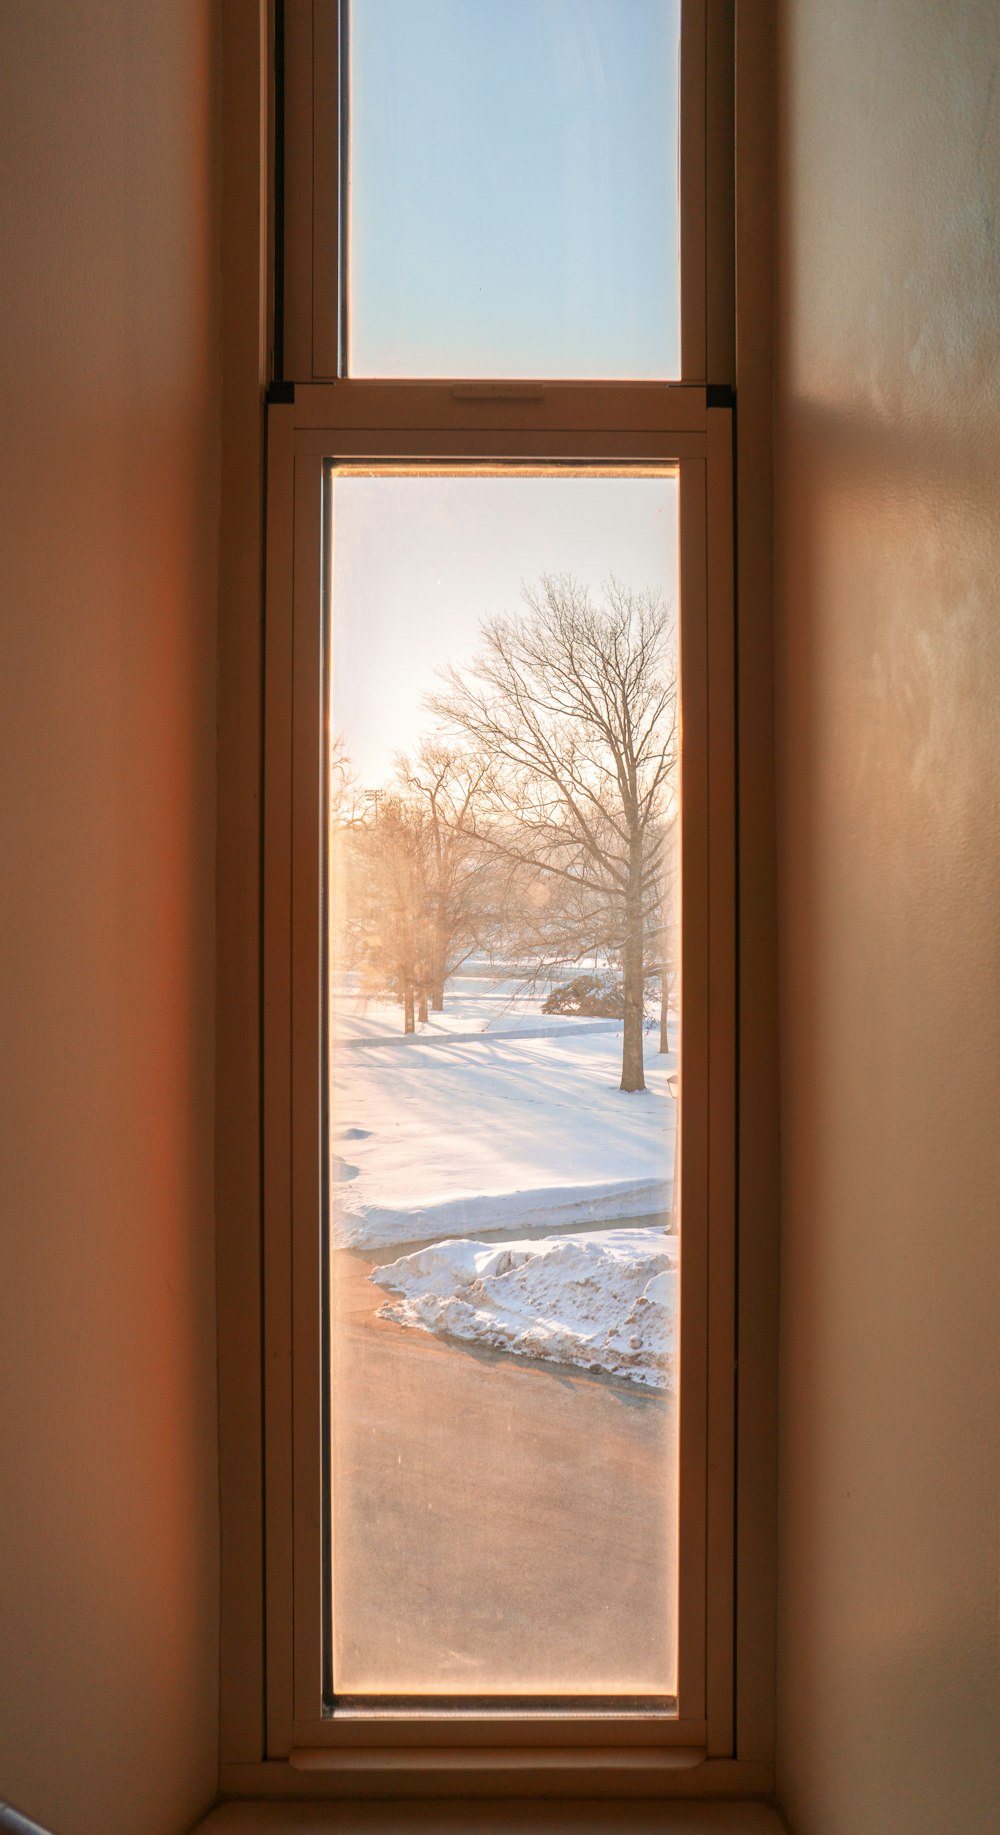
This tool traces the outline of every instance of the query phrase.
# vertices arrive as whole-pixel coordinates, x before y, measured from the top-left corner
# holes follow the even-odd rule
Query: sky
[[[543,572],[573,574],[596,598],[609,575],[636,589],[653,588],[669,607],[677,604],[677,481],[666,473],[660,477],[570,478],[338,476],[334,479],[331,527],[332,727],[344,742],[362,783],[371,787],[389,776],[394,752],[410,750],[434,722],[421,700],[436,687],[435,666],[471,659],[477,649],[481,618],[522,609],[521,584],[535,584]]]
[[[679,305],[677,108],[679,0],[350,0],[349,370],[359,376],[655,379],[679,374]]]

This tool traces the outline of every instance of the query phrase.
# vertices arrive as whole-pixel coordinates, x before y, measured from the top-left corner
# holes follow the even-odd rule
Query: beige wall
[[[782,0],[778,534],[782,1020],[785,1190],[782,1323],[780,1787],[797,1835],[983,1835],[1000,1821],[998,1244],[1000,1240],[1000,13],[991,0]]]
[[[7,0],[0,9],[0,292],[3,341],[0,798],[3,934],[0,1274],[0,1792],[63,1835],[176,1835],[211,1798],[215,1772],[217,1559],[211,1174],[217,285],[212,128],[213,8],[207,0]]]

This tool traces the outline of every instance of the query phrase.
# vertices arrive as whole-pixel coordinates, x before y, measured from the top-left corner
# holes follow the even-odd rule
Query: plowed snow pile
[[[395,1296],[381,1307],[379,1315],[397,1322],[525,1356],[578,1366],[656,1388],[673,1387],[676,1352],[677,1284],[677,1240],[658,1230],[627,1228],[496,1244],[453,1239],[416,1251],[372,1272],[371,1279]]]

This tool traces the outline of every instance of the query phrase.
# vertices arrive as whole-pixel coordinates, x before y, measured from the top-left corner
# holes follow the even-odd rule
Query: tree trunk
[[[407,979],[404,995],[404,1034],[411,1034],[415,1032],[414,1002],[414,991],[412,983]]]
[[[439,931],[436,941],[436,949],[431,988],[431,1007],[434,1012],[444,1011],[445,981],[445,942]]]
[[[645,1090],[643,1042],[644,994],[642,908],[637,889],[626,896],[625,927],[625,941],[623,953],[623,981],[624,1013],[621,1091],[638,1092]]]
[[[665,973],[661,973],[660,980],[660,1017],[659,1050],[661,1054],[669,1052],[668,1015],[668,978]]]
[[[417,1017],[419,1023],[426,1024],[428,1019],[428,1007],[426,990],[422,987],[420,991],[419,997]]]

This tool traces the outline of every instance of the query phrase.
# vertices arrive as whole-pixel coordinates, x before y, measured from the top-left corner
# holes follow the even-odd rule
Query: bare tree
[[[468,672],[444,671],[445,690],[430,701],[437,716],[491,763],[488,791],[498,816],[489,841],[511,861],[563,887],[555,906],[562,922],[573,911],[579,940],[587,931],[594,946],[620,955],[624,997],[622,1090],[644,1090],[643,1047],[645,940],[651,910],[661,898],[664,851],[677,782],[677,680],[667,655],[667,613],[656,595],[631,591],[612,579],[596,608],[585,589],[568,576],[543,576],[538,588],[525,590],[526,613],[490,620],[483,626],[483,648]]]
[[[353,952],[365,994],[390,992],[403,1004],[405,1033],[414,1033],[417,1016],[425,1020],[431,942],[428,929],[426,871],[428,827],[425,811],[400,794],[381,791],[369,794],[363,820],[357,823],[351,835],[351,882],[350,905],[355,932]]]
[[[677,986],[678,972],[677,931],[678,860],[676,851],[678,838],[676,818],[665,829],[659,896],[648,908],[648,924],[645,953],[647,978],[659,981],[659,1050],[661,1054],[669,1053],[669,1006]]]
[[[328,805],[331,828],[343,826],[353,818],[358,798],[358,785],[356,775],[348,753],[346,743],[342,736],[335,734],[330,741],[328,769]]]
[[[410,801],[424,817],[424,886],[426,905],[428,987],[423,991],[435,1013],[443,1010],[447,980],[485,942],[495,921],[493,914],[496,892],[496,859],[482,837],[482,814],[489,769],[483,759],[438,738],[423,740],[412,759],[402,754],[396,758],[397,779]]]
[[[367,802],[366,793],[360,788],[343,736],[334,734],[330,743],[327,784],[328,828],[327,894],[331,967],[342,966],[356,952],[357,928],[352,921],[353,887],[360,870],[355,835],[364,818]]]

